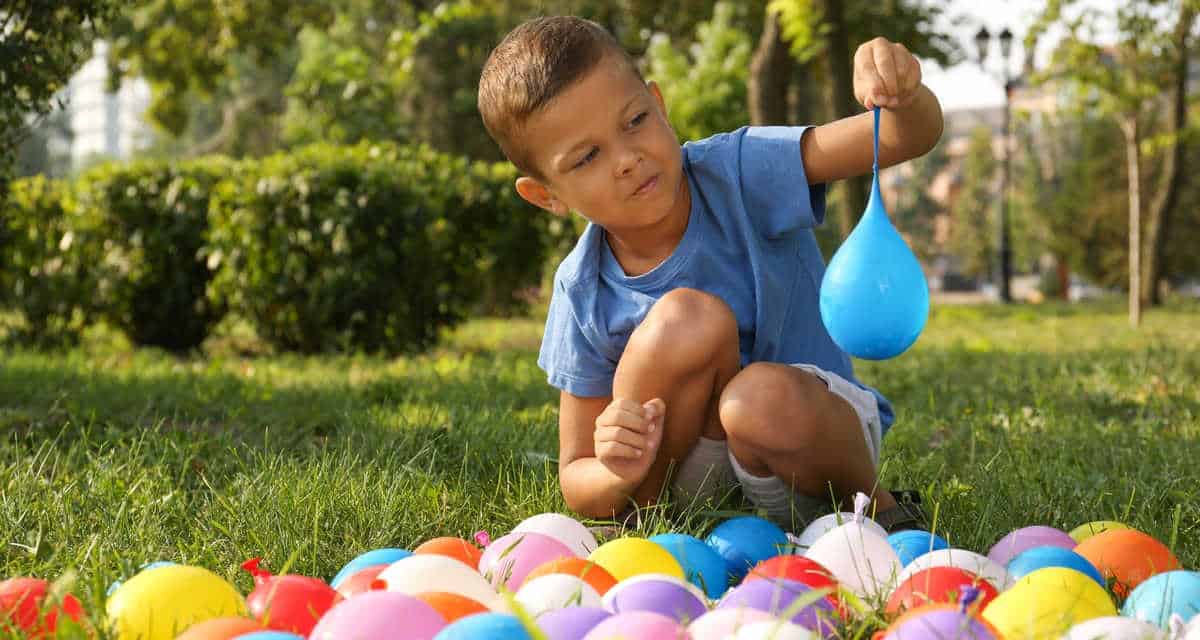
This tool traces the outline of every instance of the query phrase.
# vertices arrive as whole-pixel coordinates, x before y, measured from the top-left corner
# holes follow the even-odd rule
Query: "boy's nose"
[[[634,173],[635,170],[642,160],[643,154],[638,149],[627,149],[621,154],[617,167],[617,177],[624,177]]]

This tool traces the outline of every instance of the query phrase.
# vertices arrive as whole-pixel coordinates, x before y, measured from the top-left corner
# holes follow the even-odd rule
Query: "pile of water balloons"
[[[985,555],[952,546],[941,536],[916,530],[888,534],[864,513],[866,498],[860,495],[855,513],[829,514],[794,537],[765,519],[747,515],[722,521],[704,540],[675,532],[644,538],[620,537],[599,544],[590,529],[571,517],[555,513],[535,514],[498,539],[433,538],[412,549],[373,549],[352,559],[330,582],[298,574],[270,575],[253,558],[242,566],[254,576],[255,588],[246,596],[209,569],[165,562],[153,563],[110,590],[103,622],[113,637],[123,640],[296,640],[412,639],[417,640],[673,640],[788,640],[861,636],[861,629],[878,629],[876,640],[940,638],[1015,639],[1021,638],[1200,640],[1200,572],[1182,570],[1169,548],[1149,535],[1111,521],[1090,522],[1068,532],[1047,526],[1027,526],[1004,535]],[[70,595],[49,598],[45,580],[17,577],[0,583],[0,626],[16,627],[26,637],[47,637],[65,619],[85,620],[79,601]]]

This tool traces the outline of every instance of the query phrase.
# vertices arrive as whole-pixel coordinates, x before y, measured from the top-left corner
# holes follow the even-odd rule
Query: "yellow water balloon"
[[[248,615],[245,599],[231,584],[216,574],[204,568],[185,565],[168,565],[142,571],[122,584],[108,599],[106,609],[109,627],[120,640],[172,640],[193,624],[215,618]]]
[[[647,539],[634,537],[623,537],[601,544],[587,558],[609,572],[618,582],[636,575],[651,573],[665,574],[686,580],[681,564],[665,548]]]
[[[1074,539],[1077,544],[1089,538],[1100,533],[1111,530],[1130,529],[1130,527],[1120,522],[1104,520],[1100,520],[1082,524],[1069,532],[1070,537]]]
[[[1062,567],[1046,567],[1029,573],[993,600],[982,612],[982,617],[996,628],[1004,639],[1037,640],[1057,638],[1074,625],[1094,618],[1117,615],[1117,610],[1110,596],[1094,579],[1079,571]]]

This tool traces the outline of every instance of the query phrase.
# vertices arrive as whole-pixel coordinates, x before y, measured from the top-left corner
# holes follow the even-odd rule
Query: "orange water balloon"
[[[526,583],[537,577],[557,573],[572,575],[580,578],[596,590],[597,594],[602,596],[611,588],[617,584],[617,580],[604,568],[592,561],[582,558],[561,558],[549,561],[533,569],[526,577]]]
[[[478,613],[485,613],[489,611],[487,607],[473,599],[458,594],[446,592],[425,592],[413,595],[417,599],[424,601],[444,617],[448,624],[464,617]]]
[[[1180,568],[1179,560],[1163,543],[1145,533],[1132,529],[1112,529],[1090,537],[1076,546],[1074,551],[1092,563],[1106,579],[1114,579],[1113,592],[1123,597],[1151,576]]]
[[[225,617],[206,620],[193,625],[177,638],[177,640],[231,640],[241,635],[266,630],[264,626],[251,618],[237,617]]]
[[[479,564],[482,554],[482,549],[464,539],[453,537],[437,537],[429,540],[416,547],[413,551],[414,554],[435,554],[444,555],[459,560],[473,569],[478,570]]]

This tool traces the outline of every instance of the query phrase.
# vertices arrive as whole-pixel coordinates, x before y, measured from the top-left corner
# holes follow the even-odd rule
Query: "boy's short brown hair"
[[[608,55],[613,55],[641,79],[641,74],[632,58],[609,32],[595,22],[572,16],[556,16],[531,19],[512,30],[491,53],[482,70],[478,92],[478,106],[486,128],[509,160],[524,173],[540,179],[541,175],[534,164],[529,150],[519,143],[521,128],[528,119],[571,85],[581,79]]]

